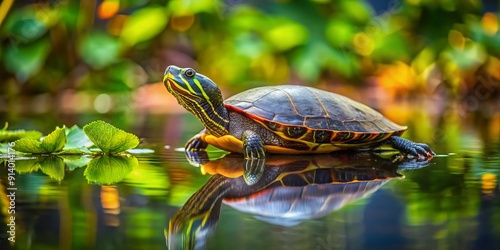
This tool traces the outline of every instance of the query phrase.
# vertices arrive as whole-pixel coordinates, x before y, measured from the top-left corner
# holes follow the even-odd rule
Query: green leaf
[[[6,143],[0,143],[0,154],[7,154],[9,150],[10,146]],[[2,158],[1,156],[0,158]]]
[[[111,36],[107,34],[103,33],[94,32],[89,34],[82,42],[80,48],[80,53],[84,61],[89,65],[94,68],[99,69],[107,66],[117,61],[119,57],[120,47],[119,43],[116,39]]]
[[[0,130],[0,142],[11,142],[22,138],[35,139],[35,140],[39,139],[42,135],[42,133],[38,131],[31,131],[21,130],[6,130],[6,126],[4,129]]]
[[[61,128],[57,127],[56,129],[44,138],[41,142],[37,140],[24,138],[14,141],[15,145],[13,147],[14,150],[25,153],[39,154],[46,153],[51,153],[61,151],[64,146],[66,142],[65,125]]]
[[[57,152],[62,150],[66,143],[65,125],[61,128],[57,127],[57,128],[43,139],[41,143],[41,147],[47,151],[45,152]]]
[[[326,28],[325,33],[326,37],[331,44],[338,47],[347,46],[351,43],[354,36],[356,32],[355,28],[350,21],[342,18],[337,18],[330,20]]]
[[[66,144],[63,149],[80,148],[84,147],[86,148],[90,147],[93,145],[92,141],[91,141],[80,127],[76,125],[75,125],[70,128],[66,128]]]
[[[15,168],[16,172],[20,173],[21,174],[29,173],[38,171],[40,167],[39,160],[40,159],[35,158],[33,159],[24,159],[20,160],[16,159],[15,165],[16,164]]]
[[[266,35],[267,40],[279,51],[285,51],[302,44],[307,40],[308,34],[307,29],[299,24],[286,20],[281,20],[278,25],[271,29],[267,30]]]
[[[73,155],[58,155],[62,158],[63,158],[66,165],[69,170],[71,171],[77,168],[82,167],[87,165],[92,158],[87,156],[77,155]]]
[[[214,11],[215,9],[213,8],[218,8],[217,3],[212,0],[199,0],[195,1],[175,0],[171,0],[173,1],[168,1],[167,8],[168,6],[169,11],[177,15],[185,15],[194,14],[198,13],[203,12],[209,13]]]
[[[168,14],[164,7],[150,7],[141,9],[135,12],[129,17],[124,25],[121,35],[121,40],[130,47],[140,42],[148,40],[160,33],[166,26],[168,18]]]
[[[72,148],[64,149],[61,151],[56,154],[58,155],[77,155],[86,154],[90,154],[91,152],[90,150],[84,147],[80,147],[82,148]]]
[[[130,133],[128,133],[109,124],[103,121],[98,120],[84,126],[83,130],[90,140],[105,153],[118,153],[136,147],[139,143],[138,137]]]
[[[4,57],[4,64],[7,70],[15,74],[18,79],[23,82],[35,74],[40,70],[43,65],[50,50],[50,44],[48,40],[44,39],[45,40],[39,40],[33,43],[27,44],[13,44],[7,47]]]
[[[113,156],[103,155],[97,157],[93,159],[89,162],[87,167],[84,172],[84,174],[89,182],[100,184],[108,184],[115,183],[120,181],[128,175],[133,169],[139,165],[137,158],[132,156]]]
[[[38,39],[48,32],[48,23],[46,19],[42,21],[40,15],[38,15],[37,8],[32,5],[26,5],[19,8],[14,8],[9,12],[5,21],[2,25],[2,28],[7,38],[16,43],[30,43]],[[43,12],[49,11],[48,9],[44,9]]]
[[[48,157],[44,157],[40,163],[40,170],[51,178],[56,180],[59,181],[63,180],[65,175],[65,165],[63,159],[57,156],[52,156],[52,155]]]
[[[38,154],[44,153],[48,153],[46,150],[41,147],[41,142],[37,140],[31,139],[19,139],[14,142],[15,144],[13,147],[13,149],[20,152]]]

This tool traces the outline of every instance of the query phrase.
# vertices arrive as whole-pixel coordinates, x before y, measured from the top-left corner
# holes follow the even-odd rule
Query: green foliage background
[[[163,143],[155,152],[164,152],[163,144],[181,145],[201,128],[196,118],[189,116],[163,118],[159,115],[142,116],[127,111],[134,93],[161,81],[165,67],[171,64],[193,68],[210,77],[225,89],[236,92],[261,84],[278,84],[286,82],[314,85],[327,89],[336,87],[351,89],[352,94],[375,85],[394,95],[388,97],[420,95],[440,99],[453,98],[459,100],[458,106],[435,102],[428,104],[417,102],[411,107],[399,105],[383,114],[395,116],[411,128],[406,135],[412,139],[429,143],[438,154],[455,153],[459,155],[433,159],[436,164],[418,171],[404,173],[406,178],[388,185],[405,205],[401,217],[405,235],[421,245],[452,247],[463,238],[472,239],[478,227],[481,207],[491,203],[491,221],[498,221],[500,214],[498,195],[499,157],[498,108],[481,103],[476,107],[468,106],[467,99],[480,100],[479,90],[490,90],[485,101],[496,101],[500,80],[499,1],[408,0],[404,1],[297,0],[255,1],[234,0],[164,1],[155,0],[57,1],[3,1],[0,5],[0,117],[10,121],[13,128],[42,130],[46,134],[58,124],[82,124],[101,119],[129,131],[136,130],[140,137]],[[20,195],[37,204],[56,202],[71,212],[63,213],[74,228],[73,245],[88,244],[89,235],[94,235],[86,221],[92,216],[91,193],[100,191],[86,182],[111,183],[123,177],[125,181],[118,185],[123,196],[137,193],[157,203],[180,206],[209,178],[177,155],[155,155],[150,158],[99,158],[89,170],[88,159],[82,162],[54,157],[18,161]],[[318,243],[307,240],[317,236],[314,232],[330,231],[334,235],[355,235],[350,244],[359,244],[359,232],[365,226],[360,207],[352,207],[329,216],[329,223],[319,225],[313,222],[288,231],[294,234],[281,241],[282,231],[223,207],[219,231],[217,243],[225,244],[228,235],[254,242],[256,236],[271,234],[276,242],[258,241],[264,246],[294,243],[316,247]],[[163,249],[162,223],[178,209],[157,209],[153,206],[136,207],[124,204],[130,210],[126,218],[132,226],[121,234],[146,245],[154,236]],[[101,94],[109,94],[117,105],[107,114],[86,113],[78,93],[86,94],[97,100]],[[71,105],[75,115],[62,122],[58,110]],[[33,108],[30,118],[23,117],[18,106]],[[98,166],[109,164],[125,166],[120,172]],[[38,112],[41,102],[53,105],[49,112]],[[250,234],[238,225],[255,225],[256,233]],[[69,104],[61,97],[70,92],[77,101]],[[500,231],[498,224],[484,227],[497,236]],[[476,88],[479,79],[490,79],[482,88]],[[156,91],[148,91],[146,97],[135,102],[146,102]],[[25,239],[30,233],[20,234],[20,242],[31,242]],[[422,234],[434,240],[421,241]],[[321,240],[325,242],[338,242],[335,238]],[[117,179],[101,179],[106,175]]]
[[[498,30],[498,12],[486,12],[485,3],[498,11],[498,3],[477,0],[463,1],[351,1],[347,0],[333,1],[324,0],[306,1],[228,1],[212,0],[190,1],[130,1],[109,0],[105,1],[37,1],[32,4],[14,2],[4,19],[0,21],[1,97],[3,102],[20,94],[51,93],[56,94],[67,88],[94,92],[115,92],[130,91],[146,83],[159,82],[165,67],[171,64],[193,67],[211,77],[219,84],[240,90],[248,88],[254,82],[281,83],[289,81],[304,82],[313,85],[333,80],[347,84],[363,84],[384,65],[400,61],[412,69],[421,81],[410,82],[424,90],[429,69],[437,69],[443,74],[442,83],[452,92],[468,84],[463,74],[469,75],[500,56],[500,38]],[[368,3],[377,3],[377,9]]]

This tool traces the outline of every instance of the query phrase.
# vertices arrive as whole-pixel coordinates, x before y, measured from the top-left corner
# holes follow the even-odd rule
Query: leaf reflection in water
[[[84,174],[89,182],[100,184],[110,184],[118,182],[122,180],[135,168],[139,165],[139,163],[136,157],[127,155],[102,155],[96,157],[89,162]]]

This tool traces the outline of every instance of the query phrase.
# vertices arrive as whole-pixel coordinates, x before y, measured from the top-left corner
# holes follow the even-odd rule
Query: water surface
[[[391,162],[392,152],[386,152],[368,161],[352,159],[350,155],[323,160],[324,165],[305,157],[300,165],[328,166],[328,171],[339,173],[349,185],[335,182],[344,188],[320,186],[319,181],[313,182],[301,196],[292,191],[288,200],[277,195],[267,197],[270,203],[280,198],[284,201],[278,204],[291,206],[290,200],[309,196],[307,201],[295,201],[295,206],[314,215],[308,217],[303,214],[287,215],[288,219],[257,215],[255,213],[270,211],[279,205],[267,206],[244,203],[245,199],[234,199],[232,205],[227,198],[221,203],[219,215],[214,224],[200,231],[192,246],[202,249],[496,249],[500,244],[500,194],[498,180],[500,173],[499,115],[483,122],[467,119],[459,124],[451,117],[422,120],[422,116],[409,116],[410,130],[406,136],[416,141],[427,141],[438,154],[428,165],[403,168]],[[63,170],[47,166],[16,172],[16,245],[8,244],[5,237],[8,230],[6,223],[0,224],[2,249],[166,249],[169,230],[169,222],[194,193],[206,185],[215,173],[226,178],[242,178],[243,168],[242,160],[226,161],[226,167],[211,168],[195,166],[189,163],[183,152],[176,150],[191,136],[201,129],[201,125],[189,114],[181,115],[146,115],[127,129],[144,138],[141,146],[154,149],[154,154],[135,154],[138,164],[119,171],[113,168],[99,170],[97,180],[88,166],[67,165]],[[8,222],[7,211],[8,197],[7,168],[2,166],[2,207],[1,220]],[[212,148],[209,153],[210,159],[222,158],[225,153]],[[369,169],[377,169],[385,174],[370,181]],[[324,192],[337,196],[335,201],[327,195],[305,195]],[[265,195],[256,188],[253,196],[254,200]],[[304,176],[304,170],[296,169],[295,176]],[[16,166],[22,166],[22,159],[17,159]],[[361,179],[352,183],[354,176]],[[351,167],[348,173],[341,171]],[[369,183],[361,183],[364,177]]]

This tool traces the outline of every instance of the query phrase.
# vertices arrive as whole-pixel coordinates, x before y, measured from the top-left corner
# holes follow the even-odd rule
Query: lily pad
[[[103,155],[95,158],[91,160],[85,170],[84,174],[89,182],[93,183],[102,184],[110,184],[118,182],[125,178],[133,169],[139,165],[137,158],[133,156],[127,156]]]
[[[83,130],[92,142],[105,153],[119,153],[135,147],[140,143],[138,137],[133,134],[129,133],[117,128],[110,124],[100,120],[98,120],[84,126]]]

